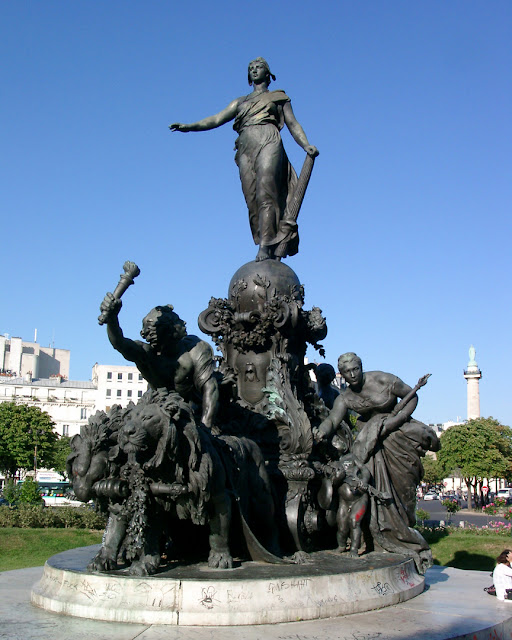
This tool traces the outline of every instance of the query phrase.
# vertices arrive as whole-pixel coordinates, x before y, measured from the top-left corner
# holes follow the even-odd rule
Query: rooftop
[[[95,389],[96,387],[92,381],[80,381],[66,380],[61,382],[55,379],[48,378],[38,379],[33,379],[32,381],[28,381],[21,377],[14,377],[0,376],[0,384],[4,384],[20,386],[56,387],[63,388],[68,388]]]

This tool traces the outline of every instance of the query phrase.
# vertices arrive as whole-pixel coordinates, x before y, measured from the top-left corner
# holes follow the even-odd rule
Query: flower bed
[[[464,527],[460,527],[448,525],[417,527],[420,532],[429,543],[446,536],[455,534],[459,535],[477,535],[486,536],[499,534],[505,537],[511,535],[512,526],[511,522],[498,521],[490,521],[487,525],[479,526],[466,523]]]

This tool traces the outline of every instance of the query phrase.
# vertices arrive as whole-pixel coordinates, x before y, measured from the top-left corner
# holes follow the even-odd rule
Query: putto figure
[[[270,81],[275,79],[265,59],[258,57],[248,65],[248,83],[254,87],[252,93],[233,100],[225,109],[214,115],[191,124],[173,123],[169,128],[173,131],[185,132],[211,130],[234,120],[233,128],[239,135],[235,144],[236,151],[235,160],[239,168],[242,188],[249,212],[249,220],[254,241],[259,247],[256,261],[272,258],[280,258],[297,253],[299,240],[296,219],[298,212],[292,205],[292,199],[296,196],[297,176],[288,160],[281,140],[280,131],[285,123],[296,142],[313,158],[319,153],[315,146],[310,145],[302,127],[295,118],[289,97],[281,90],[269,91]]]
[[[352,557],[358,557],[358,551],[361,544],[362,531],[361,523],[366,513],[368,502],[368,494],[371,489],[369,485],[371,478],[370,472],[357,459],[352,453],[342,456],[339,461],[328,465],[329,478],[326,478],[326,484],[331,483],[334,490],[326,493],[332,493],[332,503],[326,506],[326,512],[327,522],[332,525],[334,520],[337,526],[337,534],[338,552],[343,553],[347,552],[347,541],[349,536],[351,541],[349,553]]]
[[[99,307],[107,325],[107,333],[112,346],[128,360],[134,362],[141,373],[153,389],[165,388],[169,391],[176,391],[185,401],[193,403],[200,411],[200,419],[203,424],[217,433],[218,431],[214,425],[218,402],[218,387],[214,374],[213,351],[210,345],[196,336],[187,334],[184,321],[173,310],[172,305],[156,306],[143,318],[141,335],[148,343],[125,338],[119,323],[118,316],[123,303],[111,293],[107,293]]]

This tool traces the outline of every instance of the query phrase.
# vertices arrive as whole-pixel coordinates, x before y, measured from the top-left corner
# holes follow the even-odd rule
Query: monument
[[[283,259],[298,252],[298,216],[318,150],[309,143],[284,91],[268,89],[274,77],[263,57],[249,63],[248,80],[253,92],[231,102],[222,112],[192,124],[172,123],[171,131],[205,131],[234,120],[236,157],[252,235],[258,250],[255,259],[240,267],[227,285],[227,297],[213,298],[199,316],[199,328],[212,338],[221,354],[216,363],[209,343],[189,333],[172,305],[155,306],[142,321],[141,341],[125,337],[120,325],[121,297],[141,271],[128,261],[116,289],[102,299],[100,319],[114,348],[138,367],[150,388],[138,403],[97,413],[73,440],[68,469],[77,497],[93,501],[109,518],[101,546],[57,555],[48,561],[42,580],[31,593],[34,604],[53,611],[107,620],[177,624],[250,624],[319,618],[376,608],[411,598],[423,589],[423,574],[433,561],[428,546],[414,526],[416,488],[423,474],[421,457],[440,446],[434,431],[411,417],[428,374],[413,388],[389,372],[363,372],[361,360],[353,352],[340,356],[337,366],[347,385],[336,394],[328,391],[333,372],[328,369],[323,391],[317,394],[304,361],[308,343],[325,356],[321,342],[328,329],[320,308],[306,309],[304,285]],[[298,179],[286,156],[279,131],[285,124],[307,155]]]
[[[467,381],[467,420],[476,419],[480,418],[480,407],[479,384],[482,374],[476,361],[476,351],[473,345],[471,345],[469,351],[469,359],[467,367],[464,371],[464,377]]]

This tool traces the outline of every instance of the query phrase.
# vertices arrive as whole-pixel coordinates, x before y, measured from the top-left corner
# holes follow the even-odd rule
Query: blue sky
[[[278,80],[271,87],[285,89],[310,140],[320,151],[299,220],[301,237],[300,254],[287,260],[306,288],[306,308],[320,306],[328,320],[327,361],[334,364],[341,353],[356,350],[367,370],[379,369],[397,374],[412,386],[426,371],[434,374],[422,392],[416,417],[430,423],[466,417],[466,383],[462,376],[473,343],[483,375],[480,385],[481,413],[512,425],[510,366],[512,362],[510,270],[512,4],[508,1],[421,1],[227,2],[112,1],[21,1],[0,4],[1,116],[0,200],[3,224],[0,332],[31,340],[37,327],[39,343],[71,349],[71,378],[89,380],[93,363],[122,363],[96,320],[103,293],[114,288],[126,259],[138,262],[142,274],[125,295],[120,320],[126,335],[137,338],[142,317],[153,305],[172,303],[192,333],[198,333],[197,318],[212,296],[224,298],[231,275],[255,254],[233,154],[235,136],[230,125],[205,133],[171,134],[166,127],[173,121],[190,122],[219,111],[234,98],[249,92],[245,73],[250,59],[264,55]],[[283,138],[292,163],[299,171],[305,154],[285,132]]]

